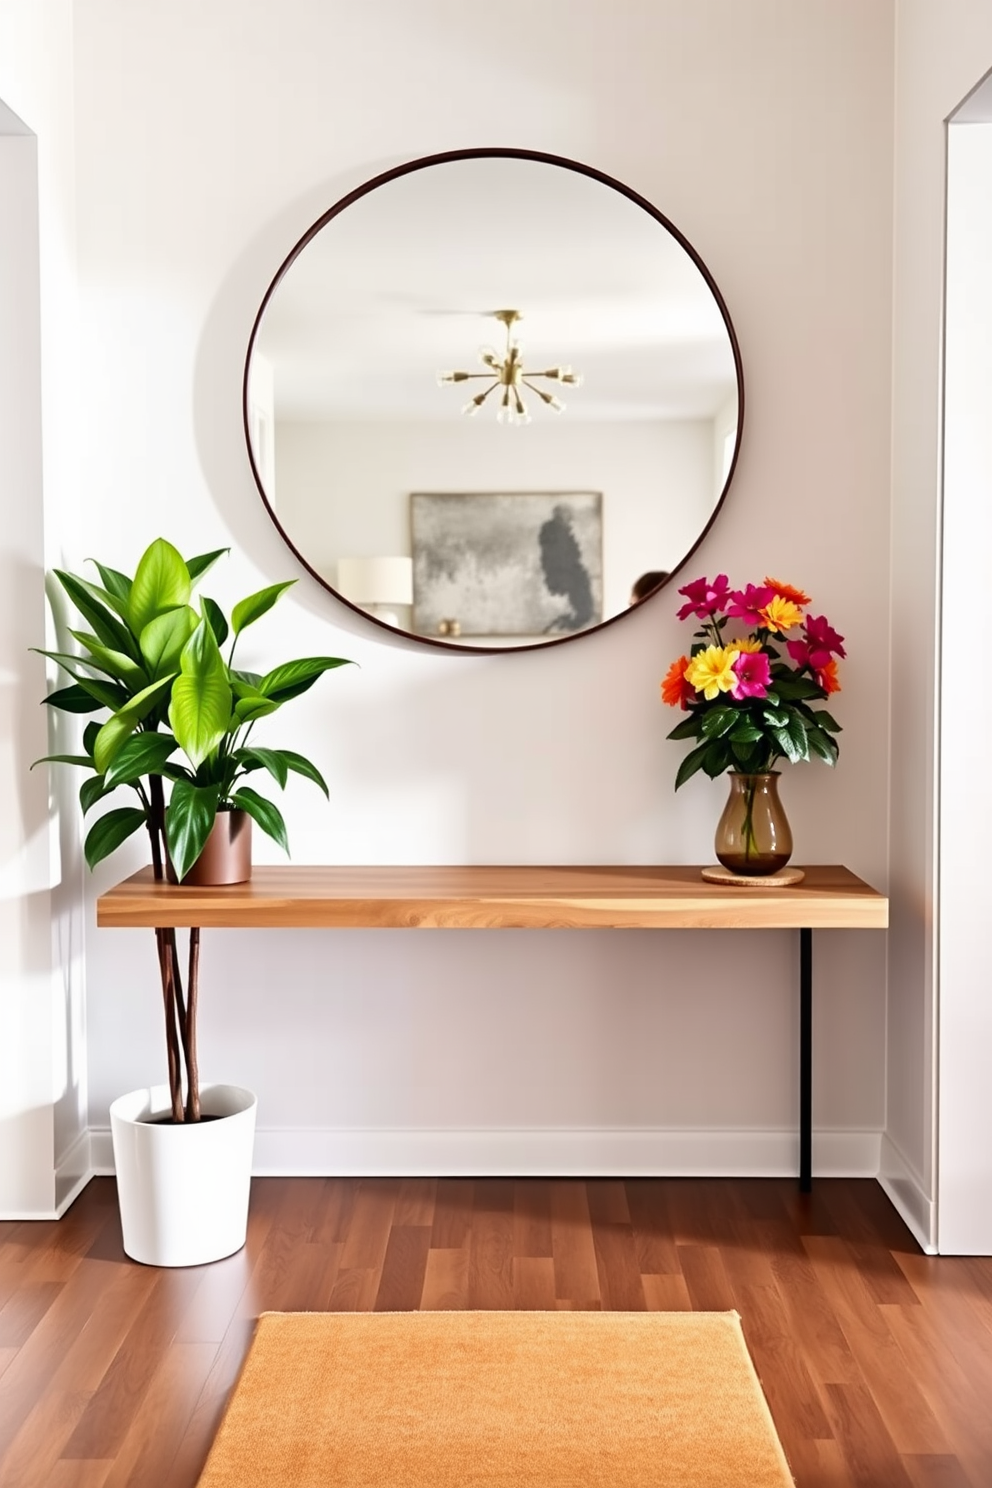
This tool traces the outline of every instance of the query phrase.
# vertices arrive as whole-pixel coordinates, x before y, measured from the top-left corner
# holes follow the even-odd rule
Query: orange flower
[[[831,657],[827,664],[817,672],[817,681],[828,695],[842,690],[837,675],[837,660]]]
[[[766,576],[764,581],[766,586],[772,588],[784,599],[792,601],[794,604],[804,606],[810,604],[810,597],[799,589],[770,577]]]
[[[695,696],[695,689],[685,681],[685,671],[689,664],[689,658],[683,655],[677,661],[673,662],[661,684],[661,692],[663,703],[674,707],[678,706],[685,710],[687,699]]]

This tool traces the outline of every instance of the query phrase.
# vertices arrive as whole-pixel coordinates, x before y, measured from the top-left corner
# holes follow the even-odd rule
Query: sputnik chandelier
[[[506,327],[506,351],[501,359],[491,347],[481,347],[479,355],[486,372],[446,371],[438,374],[439,386],[478,379],[491,379],[488,386],[466,404],[461,412],[475,415],[494,390],[502,388],[497,410],[497,422],[512,424],[530,423],[530,418],[520,390],[526,388],[557,413],[563,412],[565,405],[552,393],[537,385],[532,379],[541,378],[567,385],[580,386],[582,378],[568,366],[557,366],[537,371],[529,371],[524,368],[520,343],[513,333],[513,326],[523,318],[519,311],[512,309],[493,311],[494,318]]]

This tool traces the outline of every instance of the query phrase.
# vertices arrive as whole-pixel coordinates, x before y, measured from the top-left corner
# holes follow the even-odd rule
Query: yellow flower
[[[742,653],[753,654],[760,652],[763,648],[761,642],[750,638],[739,639],[735,639],[728,643]]]
[[[763,624],[769,631],[785,631],[800,623],[803,618],[803,612],[797,604],[777,593],[760,612]]]
[[[685,672],[686,679],[698,691],[702,691],[707,701],[715,699],[720,692],[729,692],[737,685],[738,679],[732,665],[740,654],[740,649],[736,644],[732,647],[709,646],[692,658]]]

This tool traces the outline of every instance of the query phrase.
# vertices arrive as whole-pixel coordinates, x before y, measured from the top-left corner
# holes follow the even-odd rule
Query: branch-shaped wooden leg
[[[166,931],[157,928],[156,933],[164,1007],[170,1095],[173,1121],[180,1122],[184,1120],[179,1044],[175,1015],[175,989],[172,973],[172,962]]]
[[[198,1066],[196,1044],[196,1028],[200,935],[200,928],[192,927],[189,933],[189,964],[187,981],[186,1032],[184,1043],[187,1073],[187,1095],[186,1116],[189,1121],[199,1121],[201,1116],[200,1105]]]

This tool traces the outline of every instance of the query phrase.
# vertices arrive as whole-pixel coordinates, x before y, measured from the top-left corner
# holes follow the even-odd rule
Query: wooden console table
[[[886,929],[889,901],[843,866],[809,866],[802,884],[780,889],[727,887],[702,881],[698,867],[312,867],[256,867],[248,884],[203,889],[157,883],[146,868],[97,899],[97,924],[106,927],[299,928],[515,928],[794,929],[799,931],[800,1059],[800,1188],[809,1192],[812,1175],[812,929]]]

